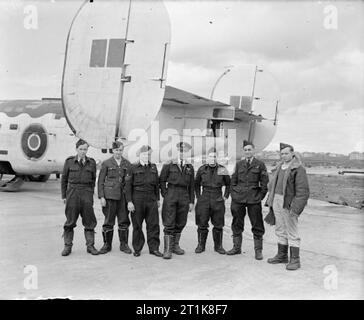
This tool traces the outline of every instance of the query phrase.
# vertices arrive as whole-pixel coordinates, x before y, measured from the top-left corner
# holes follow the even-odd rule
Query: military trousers
[[[300,247],[300,236],[298,230],[298,216],[290,210],[283,208],[283,199],[282,195],[275,194],[273,204],[273,208],[276,220],[275,229],[275,233],[278,238],[278,243],[295,247]]]
[[[187,219],[188,215],[190,199],[189,194],[187,187],[182,187],[168,186],[168,190],[163,202],[162,211],[162,218],[164,229],[164,233],[167,235],[172,235],[176,233],[181,233],[187,223]]]
[[[210,220],[215,230],[222,230],[224,226],[225,207],[225,203],[223,197],[222,199],[221,191],[215,192],[203,191],[201,195],[198,199],[196,204],[195,213],[195,221],[199,231],[208,230]]]
[[[264,234],[265,230],[264,225],[262,214],[262,209],[261,202],[253,204],[239,203],[235,201],[232,201],[231,206],[231,212],[233,217],[232,224],[231,229],[232,227],[233,236],[240,236],[244,230],[244,222],[246,214],[248,212],[249,219],[252,227],[251,230],[255,239],[261,239]]]
[[[147,192],[142,192],[138,191],[133,193],[133,202],[135,209],[135,211],[131,213],[131,218],[133,226],[132,240],[132,244],[134,251],[139,252],[141,251],[145,243],[145,237],[142,229],[144,220],[145,220],[146,224],[146,228],[147,242],[150,252],[154,251],[159,249],[160,241],[160,235],[159,216],[157,200],[154,194]]]
[[[116,217],[118,222],[118,230],[127,230],[130,225],[129,213],[128,213],[126,201],[123,193],[120,200],[106,199],[106,206],[103,207],[102,210],[104,217],[103,231],[106,232],[109,230],[113,230],[115,223]]]
[[[93,206],[93,192],[91,188],[72,187],[72,186],[67,189],[66,198],[65,213],[66,217],[66,221],[64,225],[64,230],[69,231],[76,227],[76,224],[79,216],[81,215],[83,227],[87,230],[94,230],[97,224],[97,222],[94,211]]]

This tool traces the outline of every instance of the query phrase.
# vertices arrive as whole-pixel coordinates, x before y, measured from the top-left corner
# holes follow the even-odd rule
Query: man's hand
[[[105,207],[106,205],[106,199],[103,197],[100,198],[100,203],[102,207]]]
[[[228,200],[228,197],[224,197],[226,196],[223,197],[224,201]]]
[[[158,199],[157,204],[158,208],[160,208],[160,201]]]
[[[128,208],[129,213],[130,212],[134,212],[135,210],[134,204],[130,201],[130,203],[129,201],[127,206]]]
[[[193,202],[192,204],[191,202],[189,205],[189,212],[191,212],[193,210],[194,206]]]

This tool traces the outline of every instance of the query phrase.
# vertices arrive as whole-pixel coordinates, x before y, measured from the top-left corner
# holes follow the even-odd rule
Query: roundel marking
[[[48,141],[47,134],[43,126],[39,124],[30,124],[24,131],[21,138],[21,146],[24,153],[28,159],[36,160],[41,158],[44,154],[47,148]]]
[[[28,146],[31,151],[36,151],[40,148],[41,144],[41,139],[38,134],[32,133],[28,138]]]

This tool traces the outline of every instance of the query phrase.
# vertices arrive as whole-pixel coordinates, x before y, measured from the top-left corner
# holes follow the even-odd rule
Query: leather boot
[[[262,250],[263,248],[263,240],[261,239],[254,239],[255,258],[257,260],[263,260]]]
[[[72,243],[74,235],[74,231],[73,229],[71,230],[64,230],[63,236],[64,240],[64,248],[61,254],[63,256],[68,256],[70,253],[71,255],[72,247],[73,243]]]
[[[172,257],[172,246],[173,236],[171,235],[164,235],[164,249],[163,258],[166,259],[171,259]]]
[[[285,245],[278,243],[278,251],[276,255],[273,258],[269,258],[267,261],[268,263],[273,264],[284,263],[288,263],[288,245]]]
[[[112,246],[113,232],[115,231],[111,230],[107,230],[109,231],[104,231],[102,232],[104,243],[103,247],[99,250],[99,254],[104,254],[110,252],[112,248]]]
[[[89,253],[93,255],[98,255],[99,253],[94,246],[94,234],[95,234],[94,230],[84,230],[85,237],[86,239],[87,253]]]
[[[158,257],[163,257],[163,255],[158,249],[156,250],[151,250],[149,253],[152,255],[154,255]]]
[[[222,254],[226,254],[226,252],[222,245],[223,235],[223,230],[219,230],[213,229],[213,234],[214,246],[214,250],[219,253]]]
[[[291,245],[290,250],[290,262],[286,265],[286,269],[289,270],[296,270],[300,268],[300,262],[299,251],[299,247],[292,247]]]
[[[198,230],[198,245],[195,250],[195,253],[203,253],[201,252],[205,251],[205,247],[208,234],[208,230]]]
[[[125,252],[123,253],[131,254],[132,252],[132,251],[128,245],[128,241],[129,231],[128,229],[124,229],[120,230],[120,228],[118,231],[120,243],[120,251]]]
[[[227,255],[230,255],[241,254],[242,236],[243,235],[239,235],[237,236],[233,236],[233,248],[227,252]]]
[[[179,243],[181,235],[181,233],[175,233],[173,238],[172,247],[173,248],[172,252],[178,255],[182,255],[186,252],[184,250],[180,248]]]

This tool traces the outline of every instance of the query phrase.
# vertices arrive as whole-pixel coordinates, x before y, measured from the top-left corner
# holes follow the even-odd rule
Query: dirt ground
[[[310,198],[340,204],[346,205],[364,210],[364,176],[344,176],[332,175],[310,174],[308,175],[310,190]]]

